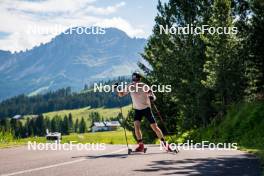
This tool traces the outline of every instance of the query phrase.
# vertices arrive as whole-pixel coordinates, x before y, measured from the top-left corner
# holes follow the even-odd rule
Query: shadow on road
[[[126,154],[106,154],[108,155],[94,156],[87,156],[88,159],[105,158],[127,158],[128,155]]]
[[[128,158],[130,156],[136,156],[134,155],[139,156],[154,155],[159,155],[164,153],[133,153],[130,155],[126,154],[122,154],[114,153],[116,154],[112,154],[98,155],[92,155],[88,156],[90,155],[76,156],[71,158],[85,158],[89,159],[104,158]]]
[[[95,156],[97,155],[92,156],[94,155],[89,156],[85,155],[86,156],[76,156],[71,158],[85,158],[90,159],[105,158],[127,158],[127,154],[108,154],[106,155],[99,155]]]
[[[147,166],[149,167],[145,169],[133,170],[139,172],[150,172],[148,173],[160,171],[161,175],[175,175],[180,174],[188,176],[204,175],[209,176],[227,175],[234,176],[238,175],[249,176],[261,176],[260,164],[259,160],[255,157],[249,154],[245,154],[235,158],[227,157],[209,158],[203,159],[199,158],[195,159],[173,160],[153,161]]]

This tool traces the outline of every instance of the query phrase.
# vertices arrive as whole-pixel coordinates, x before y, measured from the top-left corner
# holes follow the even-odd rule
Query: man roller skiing
[[[137,152],[143,152],[144,150],[144,145],[142,137],[142,134],[140,126],[141,126],[141,122],[143,115],[150,123],[150,125],[152,129],[160,140],[167,151],[172,151],[168,144],[165,140],[162,132],[158,126],[151,110],[151,101],[155,101],[156,99],[154,93],[150,90],[149,86],[142,82],[141,81],[142,76],[141,76],[139,72],[134,72],[132,75],[132,83],[127,86],[127,87],[123,89],[118,91],[118,96],[122,97],[130,93],[131,99],[132,97],[133,108],[135,111],[134,122],[135,134],[137,139],[138,145],[138,147],[134,150]]]

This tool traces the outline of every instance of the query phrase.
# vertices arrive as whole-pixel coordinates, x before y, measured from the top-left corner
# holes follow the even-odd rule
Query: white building
[[[92,128],[92,132],[103,131],[111,131],[115,130],[119,127],[121,126],[119,122],[117,121],[106,121],[104,122],[94,122]]]
[[[108,129],[103,122],[94,122],[92,128],[92,132],[103,131],[107,131]]]
[[[11,118],[15,119],[21,119],[23,117],[20,115],[16,115]]]
[[[107,126],[109,131],[111,131],[115,130],[119,127],[121,126],[119,122],[117,121],[106,121],[104,122],[106,126]]]

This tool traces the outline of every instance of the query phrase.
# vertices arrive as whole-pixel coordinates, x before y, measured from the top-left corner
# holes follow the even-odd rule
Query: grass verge
[[[206,128],[201,128],[188,131],[178,136],[176,142],[183,142],[189,140],[193,140],[194,143],[205,141],[209,141],[213,143],[237,143],[240,150],[243,150],[256,155],[260,159],[264,176],[264,130],[264,102],[243,103],[237,104],[231,107],[227,113],[225,117],[218,122],[214,122]]]
[[[118,129],[120,130],[114,131],[99,132],[93,133],[85,133],[81,134],[73,133],[69,135],[62,136],[62,140],[61,143],[70,143],[68,142],[73,141],[76,143],[96,143],[115,144],[126,144],[126,143],[124,135],[124,131],[122,129]],[[4,141],[2,140],[0,144],[0,148],[17,147],[17,146],[26,145],[29,141],[33,142],[35,141],[38,143],[43,143],[47,142],[45,138],[46,137],[29,137],[31,138],[16,139],[12,139],[8,141]],[[128,130],[127,134],[128,138],[128,143],[131,144],[136,144],[131,131],[130,133]]]

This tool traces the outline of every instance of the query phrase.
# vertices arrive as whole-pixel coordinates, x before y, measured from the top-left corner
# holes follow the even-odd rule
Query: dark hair
[[[134,72],[132,75],[132,80],[135,81],[139,81],[142,77],[140,73],[138,72]]]

